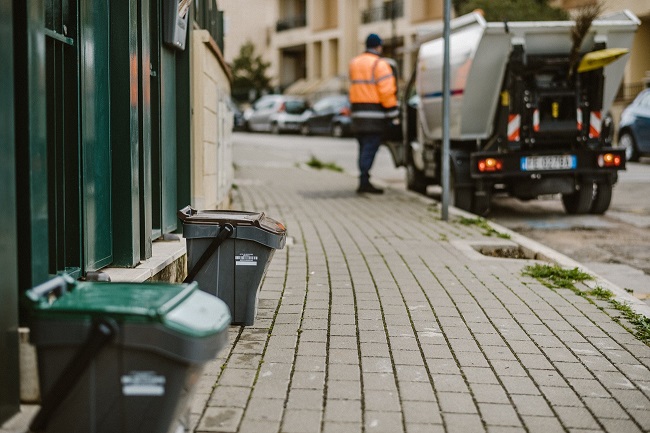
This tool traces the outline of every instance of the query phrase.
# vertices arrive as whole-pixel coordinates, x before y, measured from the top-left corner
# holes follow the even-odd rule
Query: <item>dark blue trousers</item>
[[[376,154],[381,143],[381,134],[365,134],[356,136],[359,143],[359,154],[358,165],[360,173],[360,186],[368,185],[370,176],[369,172],[372,166]]]

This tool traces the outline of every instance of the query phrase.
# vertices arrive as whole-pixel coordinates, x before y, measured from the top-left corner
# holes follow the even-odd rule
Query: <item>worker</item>
[[[349,65],[350,86],[349,97],[351,105],[352,129],[355,136],[359,143],[359,151],[358,164],[360,172],[359,185],[356,193],[366,193],[379,194],[383,193],[383,189],[376,187],[370,183],[370,171],[377,151],[382,141],[382,136],[389,122],[398,119],[396,78],[391,67],[387,61],[381,58],[382,50],[382,40],[377,34],[371,33],[366,40],[366,51],[352,59]]]

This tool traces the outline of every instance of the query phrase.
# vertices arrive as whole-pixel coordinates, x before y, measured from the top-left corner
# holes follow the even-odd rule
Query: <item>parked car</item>
[[[618,142],[620,147],[626,148],[626,160],[631,161],[637,161],[641,155],[650,155],[650,89],[645,89],[637,96],[631,104],[626,107],[622,113],[619,128]]]
[[[252,106],[244,112],[244,118],[246,122],[246,126],[249,131],[278,133],[291,131],[295,132],[299,131],[307,105],[306,99],[299,97],[273,94],[263,96],[256,101]]]
[[[315,102],[312,108],[308,111],[302,124],[300,130],[303,135],[318,134],[328,134],[337,137],[341,137],[350,135],[351,131],[350,104],[347,95],[334,95],[324,97]]]

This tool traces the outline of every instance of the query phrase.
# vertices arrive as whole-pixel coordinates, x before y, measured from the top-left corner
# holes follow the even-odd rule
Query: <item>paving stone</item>
[[[278,421],[274,422],[248,419],[244,418],[236,433],[275,433],[279,432],[280,428],[280,422]]]
[[[402,417],[400,413],[388,412],[366,411],[364,415],[365,432],[397,433],[404,432]]]
[[[324,389],[325,373],[323,372],[307,372],[297,371],[296,373],[295,371],[291,380],[291,387],[294,389]]]
[[[322,416],[322,412],[314,410],[303,410],[297,409],[293,410],[287,409],[282,423],[281,430],[282,432],[291,433],[316,433],[320,432]]]
[[[510,404],[479,403],[479,410],[482,420],[489,426],[508,426],[521,427],[522,425],[516,412]]]
[[[207,403],[207,406],[225,407],[246,408],[252,389],[247,387],[221,386],[215,387],[215,389]]]
[[[512,395],[511,398],[515,406],[518,413],[523,416],[529,416],[550,417],[555,416],[544,397],[536,395]]]
[[[485,431],[481,420],[478,414],[447,413],[446,413],[443,414],[444,421],[447,431],[452,432],[475,433],[480,433]]]
[[[345,423],[336,421],[338,422],[329,422],[325,424],[323,429],[323,433],[362,433],[363,429],[363,425],[361,422],[357,423]]]
[[[243,409],[235,408],[207,407],[201,419],[197,428],[197,433],[227,433],[236,432],[240,421],[243,415]]]
[[[408,420],[408,423],[423,424],[429,425],[434,424],[442,424],[442,418],[437,405],[435,402],[414,401],[407,401],[402,403],[402,409],[405,420]]]
[[[401,411],[401,407],[398,391],[386,391],[364,390],[363,398],[365,410],[370,411],[380,411],[397,412]]]
[[[361,400],[334,400],[328,399],[326,403],[325,412],[325,421],[327,422],[331,421],[349,423],[353,423],[361,425],[362,419]]]
[[[554,417],[530,416],[523,416],[524,424],[527,428],[530,433],[559,433],[567,431],[562,425],[559,420]]]
[[[553,407],[563,425],[568,428],[574,428],[598,430],[600,427],[594,418],[586,408],[582,407]]]
[[[472,414],[477,413],[477,409],[470,393],[456,393],[442,392],[437,394],[438,401],[442,411],[446,413],[455,413]]]

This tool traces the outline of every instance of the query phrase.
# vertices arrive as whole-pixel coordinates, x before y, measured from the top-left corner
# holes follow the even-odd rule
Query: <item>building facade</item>
[[[241,44],[248,40],[254,43],[258,51],[270,65],[269,73],[277,90],[309,95],[346,90],[347,69],[349,60],[362,50],[365,37],[372,32],[379,34],[385,41],[384,52],[399,63],[402,79],[411,74],[415,59],[414,45],[419,31],[440,24],[443,14],[443,0],[221,0],[220,4],[228,18],[225,30],[225,56],[228,63],[237,56]],[[623,100],[631,99],[644,85],[650,66],[650,58],[645,47],[650,46],[650,3],[646,0],[601,0],[606,11],[631,10],[642,22],[636,35],[620,95]],[[555,0],[554,5],[571,11],[581,6],[592,4],[598,0]]]
[[[20,372],[19,327],[29,326],[28,315],[21,300],[25,291],[62,272],[76,278],[139,282],[149,279],[183,280],[185,247],[179,240],[177,211],[188,205],[210,209],[227,206],[233,176],[230,135],[233,117],[228,105],[230,94],[230,71],[221,53],[219,28],[220,16],[215,0],[195,0],[189,9],[178,8],[177,13],[187,13],[183,27],[161,0],[54,0],[46,1],[0,1],[0,69],[3,85],[0,89],[0,166],[1,190],[0,267],[3,277],[0,294],[0,424],[20,409],[20,377],[33,374]],[[178,32],[168,32],[170,22],[178,26]]]

